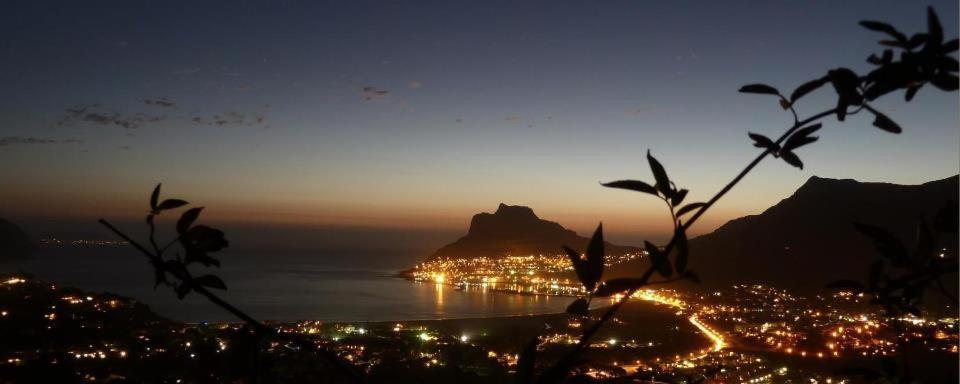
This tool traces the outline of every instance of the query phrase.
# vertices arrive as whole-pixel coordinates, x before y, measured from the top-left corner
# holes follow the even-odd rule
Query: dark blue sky
[[[233,1],[229,2],[121,1],[6,1],[0,4],[0,78],[5,90],[0,99],[0,179],[3,214],[15,216],[134,212],[154,182],[162,180],[177,193],[219,208],[225,218],[395,226],[462,225],[474,212],[494,209],[499,202],[530,205],[543,215],[584,231],[601,218],[631,230],[656,231],[662,228],[659,203],[597,186],[597,181],[629,177],[650,178],[643,155],[650,147],[694,199],[705,199],[755,155],[745,132],[780,133],[791,120],[772,99],[736,93],[742,83],[765,82],[788,91],[838,65],[864,71],[881,35],[857,26],[860,19],[887,20],[909,34],[926,28],[925,2],[885,1],[633,1]],[[703,230],[736,216],[757,212],[785,197],[812,175],[915,184],[958,173],[957,95],[926,88],[909,105],[897,94],[877,104],[906,128],[899,137],[873,129],[867,116],[839,124],[829,118],[819,143],[801,151],[808,166],[801,172],[775,160],[763,165],[704,221]],[[933,2],[950,37],[957,36],[957,1]],[[822,91],[799,105],[802,115],[831,107],[833,92]],[[103,119],[83,119],[67,110],[94,112]]]

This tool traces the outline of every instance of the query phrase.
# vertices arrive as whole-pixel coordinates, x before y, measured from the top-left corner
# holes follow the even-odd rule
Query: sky
[[[601,220],[609,232],[663,238],[670,223],[661,201],[634,193],[603,188],[598,182],[629,178],[652,180],[644,155],[650,149],[679,186],[691,189],[688,201],[707,200],[758,153],[747,137],[747,131],[776,136],[793,121],[772,98],[735,92],[742,84],[763,82],[787,91],[838,66],[867,71],[866,59],[883,36],[856,25],[862,19],[886,20],[909,34],[926,29],[925,2],[883,1],[333,1],[72,1],[13,1],[0,2],[0,186],[0,216],[18,220],[92,220],[97,217],[133,218],[145,213],[148,194],[156,182],[164,182],[164,194],[204,205],[210,218],[218,221],[400,228],[465,228],[473,213],[495,210],[500,202],[530,206],[541,216],[586,234]],[[702,234],[735,217],[758,213],[789,195],[812,176],[917,184],[959,173],[958,96],[927,87],[909,104],[897,93],[875,104],[904,127],[898,136],[872,128],[869,116],[853,116],[845,124],[828,117],[819,142],[799,151],[807,166],[801,171],[774,159],[762,164],[690,231]],[[826,88],[797,104],[802,116],[833,107],[833,92]],[[935,1],[948,37],[957,36],[957,1]]]

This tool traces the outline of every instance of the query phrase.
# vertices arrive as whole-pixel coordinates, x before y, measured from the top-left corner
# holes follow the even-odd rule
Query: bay
[[[562,312],[571,298],[503,293],[486,290],[458,290],[453,287],[427,283],[417,283],[394,277],[398,269],[368,268],[362,250],[358,250],[355,258],[347,250],[335,255],[295,255],[260,253],[233,254],[223,261],[223,268],[200,268],[194,274],[212,273],[222,277],[229,289],[221,293],[225,299],[259,319],[281,321],[311,320],[334,321],[378,321],[494,317]],[[75,287],[96,292],[108,292],[134,298],[148,305],[158,314],[176,320],[190,322],[215,322],[236,320],[228,313],[193,294],[180,301],[168,286],[154,289],[152,270],[145,259],[126,247],[96,248],[55,247],[42,249],[30,260],[0,263],[0,272],[25,272],[62,286]],[[324,260],[337,260],[337,263],[325,263]]]

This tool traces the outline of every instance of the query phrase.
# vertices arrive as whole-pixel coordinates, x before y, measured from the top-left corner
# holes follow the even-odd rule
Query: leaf
[[[799,129],[794,135],[808,136],[814,133],[819,130],[822,126],[822,124],[818,123],[813,125],[812,125]]]
[[[811,137],[810,135],[820,129],[822,125],[818,123],[801,129],[797,131],[787,139],[783,146],[782,151],[792,151],[804,145],[817,141],[818,137]]]
[[[188,210],[183,213],[178,221],[176,225],[176,229],[179,234],[184,234],[193,224],[197,219],[204,207],[196,207]]]
[[[888,258],[897,266],[908,266],[908,253],[906,248],[900,240],[884,228],[876,226],[860,223],[854,223],[854,227],[859,231],[873,240],[875,248],[879,251],[881,255]]]
[[[960,62],[956,59],[952,57],[948,56],[943,56],[938,59],[937,68],[943,71],[952,72],[957,72],[960,68]]]
[[[219,289],[228,289],[223,281],[223,280],[216,276],[212,275],[205,275],[193,279],[193,283],[197,285],[207,287]]]
[[[601,183],[604,187],[616,188],[629,190],[651,194],[656,195],[658,190],[654,187],[642,181],[632,180],[620,180],[607,183]]]
[[[928,33],[927,31],[928,38],[927,40],[930,45],[934,47],[937,47],[941,45],[943,41],[943,30],[940,22],[938,17],[936,13],[932,7],[928,6]]]
[[[958,39],[952,39],[942,45],[941,49],[943,53],[951,53],[957,51],[960,47],[960,43],[958,43]]]
[[[567,313],[576,315],[585,316],[589,315],[589,306],[587,302],[584,298],[580,297],[569,305],[566,309]]]
[[[739,92],[744,93],[764,94],[779,95],[779,91],[775,88],[771,86],[764,84],[758,84],[750,84],[742,86],[739,90]]]
[[[595,293],[595,296],[600,297],[608,297],[618,293],[642,287],[646,283],[643,279],[635,278],[616,278],[607,281],[600,285]]]
[[[605,255],[602,223],[600,223],[597,228],[588,245],[586,253],[586,266],[590,278],[593,283],[599,282],[602,276],[605,265],[604,264],[604,259]]]
[[[893,40],[882,40],[877,43],[884,46],[902,48],[906,49],[908,43],[899,41]]]
[[[173,209],[189,204],[186,201],[177,199],[166,199],[157,206],[156,210],[160,211],[165,210]]]
[[[875,114],[875,119],[872,126],[874,126],[888,132],[898,134],[902,132],[901,127],[889,118],[884,114],[874,110],[870,110]]]
[[[675,193],[670,199],[671,201],[671,205],[676,206],[682,204],[682,203],[689,191],[686,189],[681,189]]]
[[[566,252],[576,273],[578,278],[580,281],[588,291],[592,291],[595,286],[595,280],[591,284],[588,273],[585,260],[581,257],[580,253],[567,246],[563,246],[563,248]]]
[[[809,81],[801,85],[794,90],[791,95],[790,100],[791,103],[795,103],[799,99],[809,93],[823,86],[827,81],[827,77],[822,77],[822,78]]]
[[[882,56],[877,56],[876,54],[872,54],[868,57],[867,62],[876,65],[880,66],[890,64],[893,59],[893,50],[889,49],[884,49]],[[919,45],[922,40],[923,36],[919,35],[915,35],[907,44],[908,46],[912,46],[915,44]],[[916,43],[914,42],[916,39]]]
[[[915,95],[921,87],[919,86],[908,87],[905,93],[905,101],[909,102],[913,99]]]
[[[748,136],[754,141],[754,146],[760,148],[764,148],[769,150],[774,153],[779,151],[779,147],[774,141],[763,135],[758,134],[750,132],[748,132]]]
[[[658,247],[648,241],[645,241],[645,248],[651,260],[652,265],[661,276],[668,278],[672,275],[673,272],[672,267],[667,258]]]
[[[893,58],[893,51],[890,49],[885,49],[881,58],[882,65],[883,64],[887,64],[891,62]]]
[[[196,225],[187,230],[185,234],[181,236],[181,243],[188,247],[188,251],[196,251],[204,253],[209,252],[216,252],[228,246],[229,244],[225,237],[224,233],[220,230],[204,225]]]
[[[676,245],[677,255],[676,253],[674,265],[677,273],[684,273],[686,270],[688,262],[689,251],[687,238],[682,226],[677,229],[675,236],[677,240]]]
[[[672,192],[670,181],[664,168],[659,161],[651,155],[650,151],[648,149],[647,157],[649,165],[656,181],[655,187],[665,196],[667,196]]]
[[[150,199],[150,207],[152,211],[158,210],[157,209],[158,200],[161,186],[161,183],[158,183],[152,192]]]
[[[780,157],[789,164],[801,169],[803,169],[803,164],[799,157],[791,151],[786,150],[782,150],[779,154]]]
[[[915,49],[920,46],[928,39],[928,35],[925,33],[917,33],[912,36],[908,41],[905,48],[909,50]],[[884,62],[889,64],[890,60],[889,59]]]
[[[881,22],[875,21],[860,21],[859,24],[864,27],[871,30],[885,33],[889,35],[901,43],[905,43],[907,39],[905,35],[897,30],[889,24]]]
[[[848,289],[857,291],[861,291],[864,289],[863,284],[857,281],[853,280],[845,279],[829,282],[826,286],[826,288],[841,289]]]
[[[529,341],[517,360],[516,373],[516,383],[526,384],[533,383],[533,377],[537,352],[537,348],[539,341],[539,337],[534,337],[530,342]]]
[[[860,77],[853,71],[847,68],[838,68],[828,71],[827,77],[834,88],[838,96],[836,110],[836,116],[839,121],[844,121],[847,113],[847,108],[852,105],[861,105],[864,97],[860,94],[859,89],[861,82]]]
[[[958,77],[955,75],[941,71],[930,80],[931,84],[944,91],[954,91],[958,89]]]
[[[803,146],[817,141],[819,137],[812,137],[796,136],[790,138],[794,140],[788,140],[785,145],[784,149],[789,150],[793,150]],[[789,145],[789,147],[786,146]]]
[[[706,203],[702,202],[694,202],[682,207],[676,212],[676,216],[679,217],[694,210],[706,205]]]

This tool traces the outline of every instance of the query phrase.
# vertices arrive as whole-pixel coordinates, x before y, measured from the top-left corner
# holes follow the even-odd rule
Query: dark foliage
[[[959,304],[956,296],[944,285],[943,280],[946,276],[957,273],[959,267],[956,255],[947,255],[943,236],[950,236],[951,240],[957,236],[957,206],[951,199],[933,216],[935,225],[931,228],[923,217],[917,223],[915,246],[911,251],[904,242],[884,228],[862,223],[854,223],[856,229],[872,240],[880,257],[870,265],[866,282],[849,279],[834,281],[827,287],[868,294],[871,299],[869,303],[881,306],[890,317],[897,317],[906,314],[921,316],[921,307],[927,292],[933,290],[948,298],[955,307]]]
[[[181,214],[175,225],[177,237],[162,247],[158,245],[157,238],[156,217],[164,212],[187,206],[189,202],[178,199],[167,199],[160,201],[161,184],[158,184],[151,194],[149,201],[149,211],[145,220],[149,230],[148,242],[150,249],[142,245],[103,219],[99,221],[119,237],[125,240],[146,257],[154,269],[154,286],[164,285],[171,287],[180,300],[194,292],[203,296],[213,303],[233,314],[248,324],[256,338],[271,337],[304,351],[312,351],[318,356],[325,359],[344,381],[359,382],[360,377],[349,364],[334,353],[319,347],[312,341],[281,333],[259,321],[222,299],[209,289],[225,290],[228,286],[221,278],[213,274],[195,275],[191,267],[220,267],[220,260],[211,255],[228,247],[229,243],[223,231],[206,225],[196,224],[204,207],[196,207],[188,209]],[[181,247],[172,257],[166,255],[177,245]],[[251,373],[251,381],[257,382],[257,371]],[[259,354],[259,348],[254,348],[255,354]]]
[[[803,162],[795,150],[818,141],[813,134],[823,126],[818,121],[833,115],[840,121],[865,110],[874,116],[873,126],[888,132],[901,133],[901,126],[869,104],[883,95],[902,89],[908,102],[928,83],[945,92],[958,89],[957,60],[951,56],[958,48],[957,39],[945,41],[942,27],[932,7],[928,12],[928,30],[909,37],[887,23],[865,20],[860,24],[870,30],[885,34],[890,39],[879,41],[885,47],[881,55],[872,54],[866,60],[877,67],[863,76],[847,68],[836,68],[795,88],[788,98],[775,87],[765,84],[751,84],[741,87],[739,92],[775,96],[781,109],[791,112],[793,123],[776,141],[759,133],[748,133],[755,146],[763,151],[709,201],[683,204],[689,191],[678,187],[669,177],[665,168],[648,150],[647,159],[654,180],[653,184],[637,180],[622,180],[602,184],[608,187],[640,192],[657,197],[667,206],[674,228],[672,239],[663,247],[645,241],[650,264],[642,276],[602,281],[604,269],[604,247],[602,225],[597,228],[583,255],[569,247],[563,247],[588,295],[576,299],[567,310],[574,316],[589,316],[589,306],[593,296],[603,297],[623,293],[623,297],[583,331],[578,343],[537,376],[538,337],[530,341],[519,358],[516,377],[517,381],[548,383],[590,381],[587,377],[573,373],[583,362],[580,357],[595,333],[616,314],[623,303],[641,287],[683,279],[699,281],[698,274],[687,269],[689,254],[686,230],[769,154],[802,170]],[[883,306],[892,314],[917,312],[927,286],[938,283],[941,275],[957,272],[956,262],[937,257],[938,239],[936,232],[956,232],[957,224],[952,214],[940,212],[933,218],[933,230],[922,220],[919,225],[917,248],[912,252],[882,228],[861,224],[857,227],[876,242],[883,258],[872,265],[869,281],[865,284],[849,280],[833,283],[835,287],[861,290],[873,295],[875,303]],[[226,284],[215,275],[194,276],[189,268],[193,264],[216,268],[221,262],[210,255],[228,246],[223,232],[203,225],[194,225],[202,208],[193,208],[183,213],[177,224],[177,239],[162,248],[155,242],[154,216],[187,205],[184,200],[170,199],[159,201],[159,184],[150,197],[150,211],[146,221],[150,229],[150,249],[143,247],[105,221],[101,222],[148,257],[155,270],[155,284],[171,286],[181,298],[192,292],[200,294],[247,322],[260,335],[271,335],[271,329],[218,297],[207,288],[226,289]],[[802,98],[830,83],[836,95],[835,106],[801,120],[795,107]],[[315,350],[343,372],[352,374],[352,370],[328,351]],[[171,258],[164,257],[164,251],[178,243],[184,251]],[[879,376],[894,376],[894,368]],[[703,381],[701,377],[690,378],[690,382]],[[946,208],[956,211],[955,204]],[[656,273],[661,279],[652,281]]]
[[[873,126],[891,133],[901,133],[901,127],[886,115],[868,104],[882,95],[898,90],[905,90],[905,100],[910,101],[919,89],[929,83],[944,91],[957,90],[957,60],[949,55],[957,50],[957,40],[943,41],[943,30],[932,7],[928,12],[928,31],[908,37],[888,24],[872,21],[860,22],[866,29],[885,33],[894,39],[879,42],[886,48],[881,56],[871,55],[867,60],[878,67],[864,76],[846,68],[832,69],[822,76],[799,85],[788,98],[772,85],[758,83],[745,85],[738,90],[743,93],[776,96],[780,107],[793,115],[793,125],[776,140],[757,133],[748,133],[755,147],[763,149],[762,153],[708,201],[681,206],[688,192],[671,181],[664,166],[648,152],[647,159],[654,178],[654,184],[638,180],[620,180],[601,184],[607,187],[629,190],[655,196],[666,203],[674,226],[674,234],[666,246],[659,247],[649,241],[645,241],[645,251],[651,262],[646,271],[639,277],[613,279],[597,284],[604,271],[592,269],[574,250],[565,247],[581,281],[591,296],[604,297],[622,293],[623,297],[589,327],[584,330],[579,342],[569,353],[546,369],[539,378],[531,377],[527,382],[553,383],[568,380],[577,381],[583,378],[570,375],[576,362],[594,333],[617,312],[623,302],[639,289],[650,284],[684,279],[699,282],[699,275],[687,269],[689,253],[686,231],[695,221],[768,155],[781,159],[790,165],[802,169],[804,164],[795,151],[818,140],[813,134],[824,126],[819,121],[832,114],[841,122],[865,109],[874,116]],[[858,226],[878,241],[895,265],[917,268],[909,278],[896,280],[886,275],[884,261],[874,264],[871,282],[868,286],[873,293],[884,292],[884,296],[877,296],[876,302],[902,312],[915,311],[924,287],[946,273],[956,273],[957,263],[947,264],[929,257],[928,251],[937,249],[935,238],[921,222],[919,250],[909,255],[879,227]],[[830,83],[836,95],[836,106],[801,120],[795,106],[805,96]],[[582,316],[583,303],[589,303],[589,299],[579,298],[569,307],[572,314]],[[529,347],[521,359],[526,363],[536,358]],[[940,218],[941,227],[952,226],[948,219]],[[842,286],[854,285],[852,280],[836,283]],[[650,281],[655,273],[666,280]],[[679,217],[691,213],[691,217],[684,222]],[[894,54],[893,49],[899,50],[899,57]],[[595,238],[602,232],[599,227]]]

